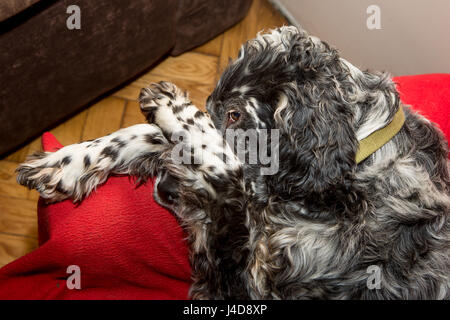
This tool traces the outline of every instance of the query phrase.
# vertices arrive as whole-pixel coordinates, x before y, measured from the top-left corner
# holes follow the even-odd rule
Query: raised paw
[[[191,103],[186,92],[182,92],[177,86],[169,82],[162,81],[158,83],[153,83],[149,86],[141,90],[139,97],[140,106],[141,110],[146,117],[149,123],[153,123],[155,119],[155,114],[159,107],[164,107],[171,108],[174,106],[180,106]]]
[[[208,114],[201,111],[190,101],[187,93],[182,91],[175,84],[168,82],[152,83],[150,86],[142,89],[139,98],[141,110],[146,117],[149,123],[153,123],[160,127],[169,139],[172,134],[178,132],[188,130],[188,126],[195,126],[199,130],[204,132],[212,130],[216,130]]]

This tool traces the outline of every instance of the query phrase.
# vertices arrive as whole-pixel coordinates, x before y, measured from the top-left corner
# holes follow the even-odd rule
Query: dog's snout
[[[158,184],[157,189],[158,195],[163,202],[169,204],[173,204],[178,198],[178,187],[179,183],[178,180],[171,175],[166,172],[164,172],[161,177]]]

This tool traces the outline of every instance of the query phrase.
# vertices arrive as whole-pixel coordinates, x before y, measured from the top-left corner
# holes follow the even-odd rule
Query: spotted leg
[[[43,198],[53,201],[58,201],[71,198],[77,201],[86,196],[100,184],[106,181],[107,177],[112,174],[127,174],[134,175],[143,180],[154,174],[158,164],[158,156],[167,149],[168,142],[158,127],[154,125],[142,124],[122,129],[107,136],[93,140],[67,146],[55,152],[40,152],[30,156],[27,161],[17,168],[17,181],[21,184],[38,190]]]
[[[221,299],[223,292],[231,292],[240,298],[248,296],[239,276],[246,268],[245,255],[236,254],[231,248],[245,246],[242,242],[246,237],[246,200],[242,164],[216,128],[208,115],[202,112],[189,101],[188,97],[171,83],[160,83],[141,90],[141,107],[148,120],[158,126],[170,142],[170,151],[161,155],[163,167],[157,174],[155,199],[173,211],[180,219],[188,234],[191,251],[191,260],[194,280],[190,292],[192,299]],[[225,276],[221,268],[223,264],[227,266]]]
[[[181,183],[187,189],[205,191],[211,199],[215,198],[217,193],[213,182],[223,182],[226,176],[242,170],[241,163],[224,140],[222,135],[215,127],[208,114],[201,111],[191,103],[187,95],[170,82],[160,82],[143,89],[140,96],[141,108],[148,121],[158,126],[170,143],[170,152],[165,153],[163,157],[163,165],[166,172],[160,178],[171,185],[176,185],[168,179],[174,179]],[[172,190],[172,201],[178,190]],[[159,183],[161,189],[167,189],[160,183],[157,179],[157,186]]]

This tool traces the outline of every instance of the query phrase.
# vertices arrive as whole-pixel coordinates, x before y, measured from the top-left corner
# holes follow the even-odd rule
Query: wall
[[[403,75],[429,73],[450,73],[450,0],[273,0],[274,4],[287,11],[287,17],[296,21],[310,33],[317,36],[338,48],[342,56],[360,68],[365,69],[388,70],[394,75]],[[367,20],[371,15],[366,12],[369,5],[377,5],[380,9],[381,29],[369,30],[367,26]]]

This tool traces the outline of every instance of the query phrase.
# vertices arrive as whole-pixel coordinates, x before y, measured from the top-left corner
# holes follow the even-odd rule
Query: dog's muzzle
[[[167,205],[171,206],[175,204],[179,198],[178,187],[180,182],[176,178],[171,175],[165,170],[161,175],[158,182],[156,186],[156,190],[159,202],[160,200],[163,205]]]

